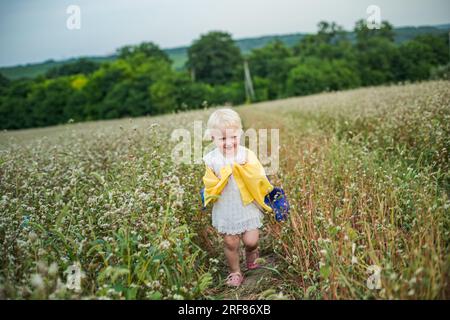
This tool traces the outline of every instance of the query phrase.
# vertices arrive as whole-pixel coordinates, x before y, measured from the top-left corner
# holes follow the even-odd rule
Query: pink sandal
[[[231,273],[227,276],[226,283],[229,286],[237,287],[241,285],[244,279],[244,276],[239,272],[234,272],[236,273]]]
[[[260,258],[259,257],[259,250],[258,248],[253,251],[255,252],[250,253],[250,254],[246,252],[246,264],[248,269],[251,270],[259,269],[261,267],[259,264],[255,263],[256,259]],[[250,256],[253,256],[251,259]]]

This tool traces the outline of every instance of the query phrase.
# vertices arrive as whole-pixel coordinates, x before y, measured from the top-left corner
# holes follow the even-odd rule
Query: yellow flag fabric
[[[212,201],[214,202],[221,193],[225,187],[231,174],[233,175],[240,192],[241,198],[244,205],[248,205],[254,201],[262,208],[269,212],[272,212],[272,208],[266,205],[264,201],[265,196],[272,191],[274,187],[268,180],[263,167],[260,162],[252,151],[247,148],[247,162],[243,164],[239,164],[235,162],[231,165],[226,165],[220,169],[220,178],[217,177],[211,168],[206,165],[206,170],[203,179],[205,186],[204,196],[205,200],[205,206]]]

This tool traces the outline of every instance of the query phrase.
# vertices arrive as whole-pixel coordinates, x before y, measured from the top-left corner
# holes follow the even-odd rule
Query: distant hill
[[[51,68],[72,62],[79,58],[72,58],[70,59],[58,61],[50,60],[40,63],[21,65],[9,67],[1,67],[0,72],[9,79],[28,78],[32,78],[44,74]],[[244,54],[248,53],[253,49],[259,48],[264,46],[270,42],[279,39],[288,46],[292,46],[299,42],[308,33],[294,33],[296,34],[272,35],[241,39],[235,41]],[[415,26],[395,27],[396,36],[395,40],[398,44],[411,39],[418,35],[427,33],[434,34],[441,34],[450,31],[450,24],[444,24],[440,25],[413,27]],[[175,48],[163,49],[173,61],[173,67],[177,70],[182,70],[187,59],[187,52],[188,46]],[[106,62],[116,59],[115,55],[100,57],[85,57],[89,60],[97,62]],[[348,32],[349,38],[353,41],[355,37],[354,32]]]

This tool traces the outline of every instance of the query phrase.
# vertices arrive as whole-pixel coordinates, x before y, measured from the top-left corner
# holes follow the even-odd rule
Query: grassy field
[[[395,86],[359,89],[236,107],[246,128],[278,128],[280,132],[280,171],[270,180],[285,189],[292,206],[289,222],[280,224],[266,215],[260,245],[264,269],[246,272],[246,281],[240,289],[228,289],[223,284],[227,271],[220,238],[210,225],[210,210],[201,213],[199,194],[204,165],[173,165],[170,152],[175,144],[168,139],[175,128],[193,129],[193,120],[206,121],[212,109],[153,117],[70,124],[53,127],[0,133],[0,298],[27,299],[31,298],[188,299],[449,299],[450,189],[449,161],[450,139],[450,85],[443,81]],[[66,269],[77,264],[83,272],[80,291],[66,289]],[[366,283],[377,276],[373,270],[379,270],[379,288],[374,288]]]

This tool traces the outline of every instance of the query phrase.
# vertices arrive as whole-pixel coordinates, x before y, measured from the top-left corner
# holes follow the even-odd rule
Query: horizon
[[[72,1],[66,0],[58,1],[46,0],[30,3],[21,0],[11,3],[0,0],[3,7],[0,14],[0,43],[3,49],[0,55],[0,67],[5,68],[43,63],[49,61],[62,61],[86,57],[107,57],[115,54],[117,49],[126,45],[134,45],[144,42],[153,42],[165,51],[190,46],[193,41],[209,31],[218,30],[230,33],[236,41],[266,37],[299,34],[309,34],[317,32],[317,25],[320,21],[335,22],[351,33],[357,20],[367,18],[366,9],[370,1],[347,0],[337,9],[331,5],[331,0],[312,1],[277,0],[277,7],[270,7],[271,1],[260,1],[254,6],[256,0],[249,0],[239,6],[242,10],[236,10],[233,0],[215,2],[214,6],[204,0],[189,0],[190,6],[177,6],[175,0],[136,1],[124,4],[122,0],[114,0],[102,5],[103,1],[89,2],[85,0]],[[381,20],[386,20],[396,28],[434,26],[450,24],[450,2],[441,0],[425,1],[398,1],[391,3],[386,0],[377,1],[381,11]],[[66,25],[69,15],[66,10],[70,4],[77,4],[81,11],[81,29],[69,30]],[[302,19],[298,19],[294,12],[301,12]],[[251,18],[248,13],[250,9],[254,11]],[[120,19],[128,20],[122,25]],[[220,10],[233,10],[229,13]],[[268,16],[271,23],[266,23]]]
[[[0,68],[4,68],[23,67],[31,65],[47,63],[48,62],[59,62],[63,61],[74,60],[84,58],[102,58],[112,56],[116,54],[115,50],[114,52],[110,53],[95,55],[72,56],[61,60],[56,60],[52,58],[35,62],[28,62],[20,64],[10,65],[0,65]],[[232,40],[236,41],[242,41],[250,39],[257,39],[266,37],[285,36],[300,34],[310,34],[312,33],[304,32],[294,32],[282,34],[273,34],[259,35],[242,38],[234,39]],[[397,26],[393,25],[393,27],[397,29],[415,27],[413,28],[426,27],[437,27],[450,25],[450,22],[446,23],[431,25],[403,25]],[[163,50],[174,50],[179,49],[186,48],[190,46],[190,44],[186,44],[175,47],[169,47],[165,48],[159,47]],[[345,32],[353,32],[353,30],[345,30]],[[129,44],[127,45],[138,45],[139,43]]]

